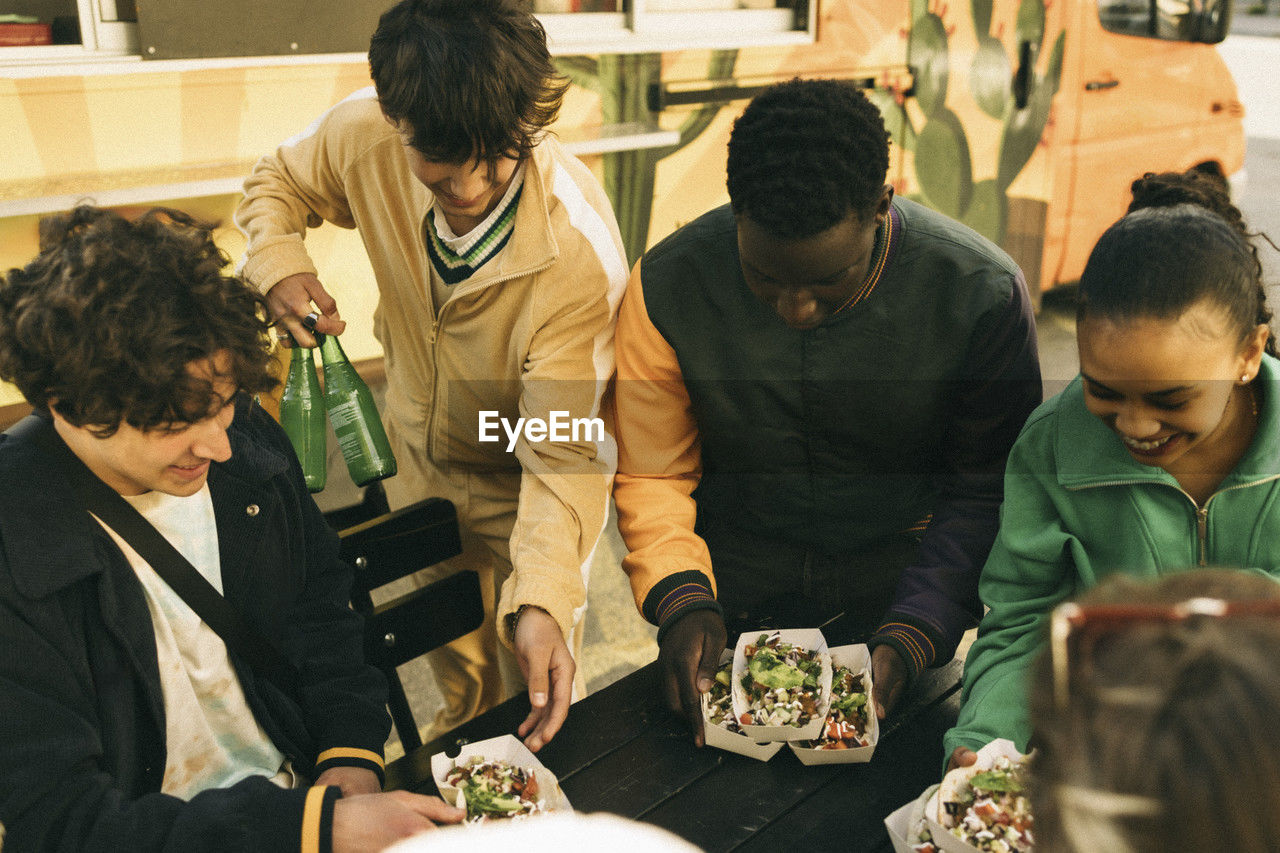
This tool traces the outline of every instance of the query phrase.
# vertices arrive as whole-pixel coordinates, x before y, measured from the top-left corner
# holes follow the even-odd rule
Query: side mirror
[[[1228,34],[1229,30],[1233,4],[1227,0],[1203,0],[1203,5],[1199,14],[1198,41],[1210,44],[1216,44],[1222,42]]]

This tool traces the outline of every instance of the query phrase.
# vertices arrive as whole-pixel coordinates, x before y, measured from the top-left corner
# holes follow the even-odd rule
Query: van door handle
[[[1090,81],[1085,84],[1086,91],[1097,91],[1114,88],[1120,85],[1120,80],[1111,79],[1113,80],[1100,80]]]

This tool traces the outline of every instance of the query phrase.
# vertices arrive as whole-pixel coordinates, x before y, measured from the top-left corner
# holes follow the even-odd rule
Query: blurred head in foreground
[[[1033,799],[1038,851],[1147,853],[1175,850],[1271,851],[1280,843],[1280,681],[1280,584],[1260,574],[1211,569],[1174,575],[1152,583],[1116,576],[1055,613],[1050,648],[1038,665],[1032,696],[1032,720],[1038,738]]]

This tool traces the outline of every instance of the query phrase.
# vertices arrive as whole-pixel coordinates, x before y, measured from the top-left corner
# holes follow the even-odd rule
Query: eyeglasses
[[[1070,669],[1072,659],[1089,659],[1096,641],[1107,634],[1114,635],[1137,623],[1175,623],[1198,617],[1219,618],[1245,616],[1263,616],[1280,617],[1280,598],[1230,600],[1210,597],[1195,597],[1172,604],[1107,604],[1085,605],[1069,602],[1060,605],[1051,613],[1050,636],[1050,650],[1055,702],[1060,711],[1066,709],[1070,696]]]

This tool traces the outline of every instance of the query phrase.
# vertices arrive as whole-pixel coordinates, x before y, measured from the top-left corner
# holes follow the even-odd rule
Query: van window
[[[1121,34],[1177,41],[1196,41],[1202,38],[1201,28],[1203,17],[1204,0],[1099,0],[1098,8],[1102,26],[1109,31]]]

